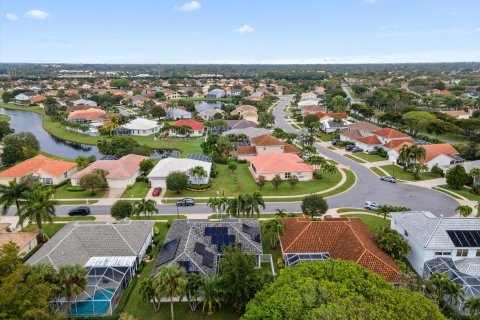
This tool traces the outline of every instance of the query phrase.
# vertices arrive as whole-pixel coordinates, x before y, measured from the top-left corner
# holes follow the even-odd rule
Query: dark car
[[[337,139],[332,139],[331,141],[331,145],[335,145],[341,140]]]
[[[195,201],[191,198],[183,198],[185,199],[178,200],[176,203],[177,206],[193,206],[195,205]]]
[[[355,145],[351,144],[349,146],[348,144],[345,148],[346,151],[350,151],[355,148]]]
[[[392,183],[397,183],[397,181],[394,177],[390,176],[383,176],[382,175],[381,180],[384,181]]]
[[[162,188],[160,187],[156,187],[152,192],[152,196],[156,196],[155,197],[160,195],[162,191]]]
[[[362,152],[365,151],[361,148],[359,147],[355,147],[351,149],[351,152],[354,153]]]
[[[68,215],[71,216],[85,216],[89,215],[91,211],[89,207],[84,206],[81,206],[74,208],[68,211]]]

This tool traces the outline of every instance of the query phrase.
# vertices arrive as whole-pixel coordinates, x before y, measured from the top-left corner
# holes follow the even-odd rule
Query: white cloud
[[[235,32],[241,33],[241,34],[253,32],[254,30],[250,25],[244,24],[242,27],[235,29]]]
[[[365,3],[369,4],[373,4],[377,1],[375,0],[364,0]]]
[[[197,1],[193,0],[194,1],[187,2],[178,7],[178,10],[185,12],[187,12],[197,10],[201,8],[201,3]]]
[[[41,20],[46,18],[50,15],[48,13],[43,11],[34,9],[29,11],[25,14],[25,17],[33,19],[36,19]]]
[[[5,18],[6,19],[11,21],[15,21],[18,20],[18,16],[14,14],[10,13],[6,13]]]

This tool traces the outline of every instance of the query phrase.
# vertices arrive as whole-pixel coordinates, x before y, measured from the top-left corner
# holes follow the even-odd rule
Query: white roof
[[[307,99],[309,100],[304,100],[299,102],[298,105],[298,106],[313,105],[318,105],[320,101],[320,99]]]
[[[159,178],[157,177],[166,178],[169,173],[177,171],[182,172],[188,172],[188,170],[194,167],[199,166],[203,167],[208,174],[210,174],[212,163],[208,162],[191,159],[183,158],[167,158],[158,162],[157,164],[151,171],[148,175],[148,178]]]
[[[109,257],[92,257],[86,262],[85,267],[130,267],[134,266],[137,257],[135,256],[113,256]]]
[[[97,103],[95,101],[91,100],[81,99],[77,99],[79,100],[75,100],[71,102],[75,105],[84,105],[97,106]]]
[[[234,135],[244,134],[250,138],[252,138],[266,134],[271,134],[271,131],[267,129],[262,128],[246,127],[248,128],[240,129],[233,129],[226,131],[222,133],[222,136],[225,136],[229,134],[236,134]]]
[[[155,121],[143,118],[136,118],[123,126],[124,128],[132,130],[147,130],[156,128],[161,126]]]
[[[425,248],[436,249],[453,249],[456,247],[447,233],[447,230],[456,231],[467,231],[471,230],[480,231],[480,218],[437,217],[428,211],[414,211],[410,212],[403,212],[391,213],[392,220],[393,220],[408,232],[408,237],[413,239],[420,245]]]

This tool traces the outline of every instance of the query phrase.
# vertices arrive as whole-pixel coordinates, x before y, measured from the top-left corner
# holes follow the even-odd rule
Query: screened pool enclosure
[[[56,309],[63,314],[69,314],[74,317],[105,316],[112,315],[116,308],[125,289],[135,273],[137,264],[136,257],[93,257],[86,263],[87,275],[87,287],[81,294],[73,298],[71,302],[70,313],[67,299],[63,297],[56,300],[53,303]]]

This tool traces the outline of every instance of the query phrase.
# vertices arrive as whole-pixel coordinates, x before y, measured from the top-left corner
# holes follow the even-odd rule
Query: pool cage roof
[[[94,316],[111,315],[117,303],[112,302],[113,298],[119,290],[123,291],[123,289],[131,278],[134,271],[132,266],[87,266],[87,286],[85,290],[77,296],[72,299],[71,316]],[[66,297],[60,297],[52,303],[61,311],[68,313],[68,301]]]
[[[452,259],[443,257],[438,257],[425,262],[424,271],[427,275],[431,275],[432,273],[447,274],[449,279],[454,282],[460,284],[464,293],[464,301],[471,297],[480,297],[480,277],[478,276],[470,275],[459,271]],[[454,305],[451,306],[456,309],[462,313],[466,313],[463,310],[463,304],[461,300],[457,300],[459,301]]]
[[[331,257],[329,253],[291,253],[285,255],[285,266],[292,266],[300,262],[307,261],[323,261],[327,259],[331,259]]]

